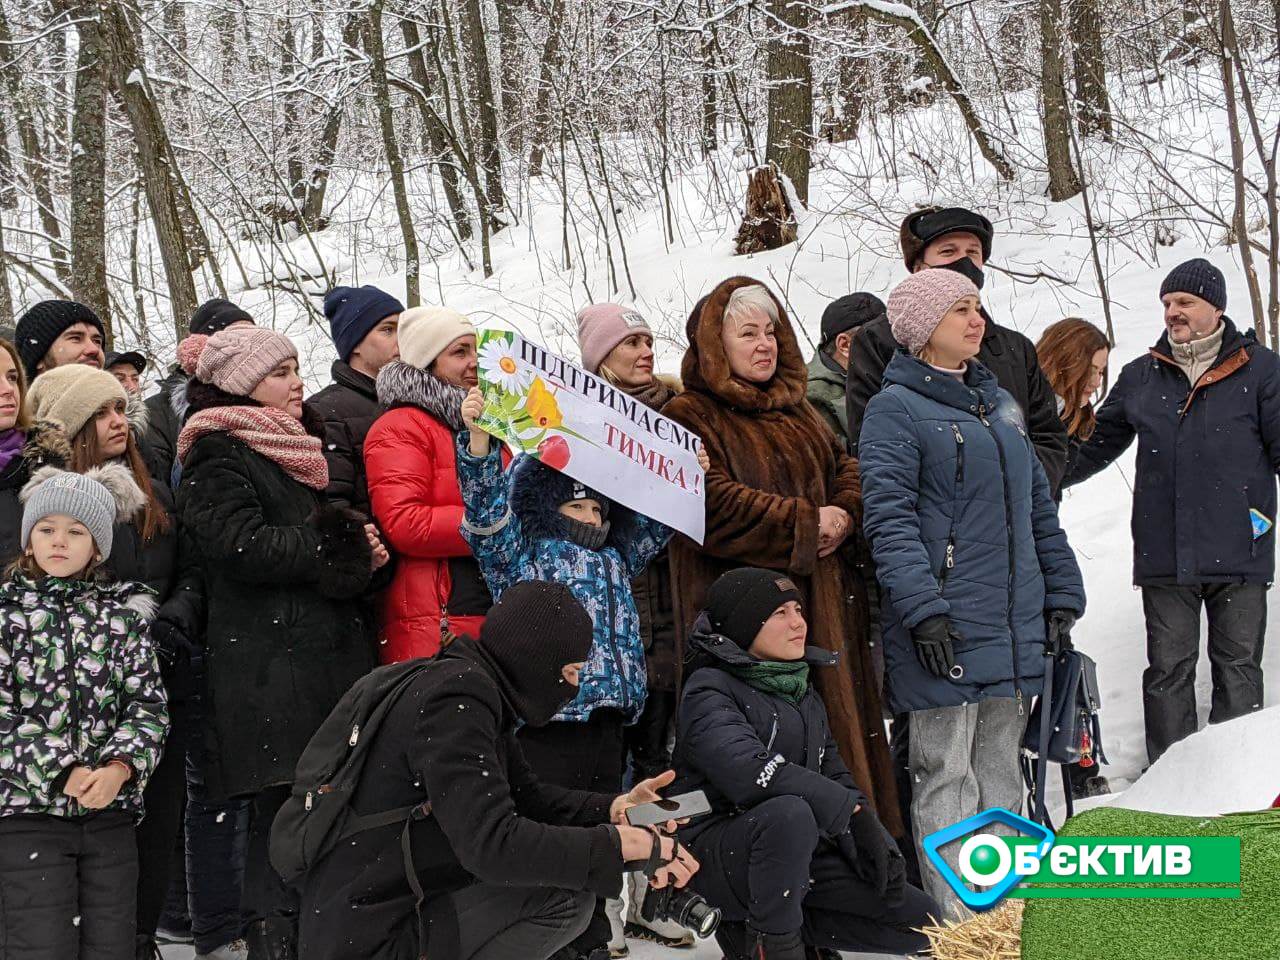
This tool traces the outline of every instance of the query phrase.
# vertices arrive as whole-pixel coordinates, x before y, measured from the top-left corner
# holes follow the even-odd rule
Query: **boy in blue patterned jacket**
[[[142,790],[159,759],[168,727],[165,695],[147,626],[155,604],[144,585],[100,581],[94,572],[111,550],[114,524],[131,516],[145,500],[127,468],[114,462],[79,475],[44,466],[23,489],[22,552],[0,590],[0,942],[5,960],[119,960],[133,956],[137,866],[134,825],[142,817]]]

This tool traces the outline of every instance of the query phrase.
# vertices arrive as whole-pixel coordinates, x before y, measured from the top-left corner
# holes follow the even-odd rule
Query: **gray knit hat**
[[[89,530],[102,557],[109,556],[112,548],[114,525],[130,518],[146,504],[146,498],[127,467],[118,463],[109,463],[79,474],[48,466],[37,469],[21,491],[20,498],[24,504],[20,542],[23,549],[27,548],[32,529],[44,516],[63,515],[73,517]]]

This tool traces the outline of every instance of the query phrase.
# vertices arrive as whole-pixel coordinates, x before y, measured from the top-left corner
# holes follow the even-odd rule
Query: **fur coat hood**
[[[378,401],[386,410],[402,406],[412,406],[423,410],[456,432],[462,429],[461,405],[468,391],[441,380],[428,372],[400,360],[395,360],[386,364],[380,371],[376,379]]]
[[[775,331],[778,349],[777,366],[774,376],[764,385],[752,384],[732,376],[722,340],[725,310],[731,294],[738,288],[763,284],[751,278],[738,276],[722,282],[696,305],[687,322],[686,330],[689,344],[682,363],[682,379],[686,390],[709,394],[738,410],[760,412],[796,407],[805,399],[807,384],[807,369],[792,326],[784,307],[770,289],[764,288],[776,305],[779,318]]]

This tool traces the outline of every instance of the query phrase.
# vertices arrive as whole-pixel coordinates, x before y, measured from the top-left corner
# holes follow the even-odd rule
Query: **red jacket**
[[[395,577],[381,598],[379,659],[385,664],[435,654],[440,646],[441,628],[452,586],[448,561],[450,557],[469,556],[471,551],[459,532],[464,510],[456,473],[453,431],[418,405],[393,407],[375,422],[364,441],[364,457],[372,514],[396,560]],[[414,401],[399,390],[387,390],[389,380],[397,386],[396,377],[430,376],[396,361],[378,377],[379,397],[383,403]],[[451,632],[477,636],[484,618],[476,616],[454,616],[447,621]]]

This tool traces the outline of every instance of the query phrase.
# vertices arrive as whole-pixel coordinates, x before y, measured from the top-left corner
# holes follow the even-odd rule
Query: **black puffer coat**
[[[177,439],[185,416],[187,376],[181,367],[176,367],[159,383],[160,391],[145,400],[149,419],[143,447],[143,455],[152,477],[166,484],[170,482],[172,469],[176,454]]]
[[[331,370],[334,382],[310,398],[306,404],[324,424],[324,454],[329,466],[330,483],[324,494],[329,502],[337,506],[350,508],[368,518],[372,516],[365,472],[363,448],[366,435],[381,412],[374,380],[339,359],[333,363]]]
[[[996,323],[984,312],[986,326],[982,343],[976,359],[995,374],[999,385],[1012,395],[1024,413],[1030,437],[1055,495],[1060,488],[1065,471],[1067,451],[1067,435],[1058,413],[1056,396],[1039,365],[1034,346],[1025,335]],[[851,347],[846,383],[849,452],[856,456],[864,416],[870,399],[881,390],[886,367],[899,346],[893,335],[886,314],[858,328]]]
[[[619,895],[623,865],[616,832],[607,825],[612,796],[565,789],[536,780],[514,736],[515,717],[489,663],[468,638],[458,638],[416,676],[385,719],[367,757],[362,779],[351,801],[356,815],[369,815],[431,801],[431,816],[411,823],[409,841],[414,869],[426,891],[431,957],[455,957],[456,922],[443,895],[476,882],[588,890],[605,897]],[[401,825],[395,824],[359,833],[327,855],[302,883],[299,955],[312,960],[381,960],[419,954],[415,951],[399,952],[411,946],[414,902],[401,849]]]
[[[209,790],[214,799],[255,794],[268,786],[292,783],[296,762],[308,740],[352,682],[373,667],[374,659],[355,600],[370,580],[370,550],[360,517],[325,504],[319,493],[293,479],[277,465],[224,432],[198,438],[186,456],[178,497],[180,518],[190,534],[204,580],[207,611],[205,650],[205,740]],[[193,381],[189,389],[192,412],[212,406],[246,406],[254,402]]]
[[[833,839],[846,831],[855,806],[869,803],[843,762],[832,734],[823,703],[812,682],[797,706],[758,690],[723,669],[724,664],[748,665],[754,660],[727,638],[696,628],[689,641],[698,653],[684,688],[678,714],[674,764],[678,779],[668,792],[672,795],[695,790],[705,790],[713,812],[681,829],[680,836],[693,842],[702,830],[726,816],[734,816],[774,796],[791,795],[807,801],[822,834]],[[804,658],[814,670],[835,665],[837,655],[810,645]]]

